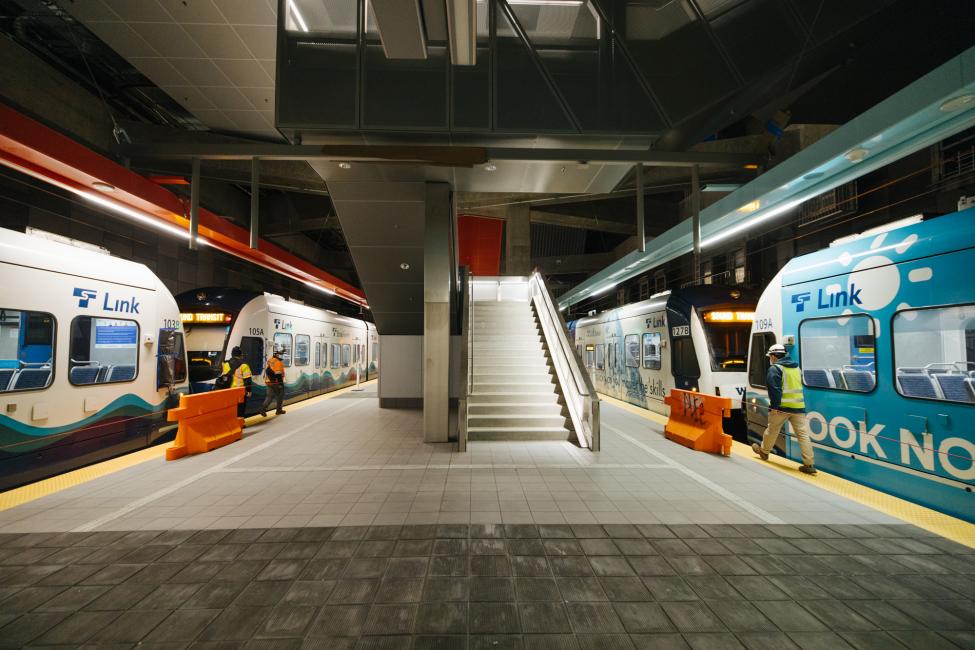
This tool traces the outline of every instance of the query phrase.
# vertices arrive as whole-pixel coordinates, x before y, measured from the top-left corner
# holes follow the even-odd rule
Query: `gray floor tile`
[[[584,554],[581,546],[578,540],[572,539],[544,539],[542,542],[546,554],[550,556],[572,556]]]
[[[284,604],[295,605],[299,605],[320,606],[326,604],[335,584],[335,580],[299,580],[292,583],[288,590],[284,595],[281,602]]]
[[[639,576],[662,576],[675,575],[676,571],[674,569],[665,558],[658,556],[645,556],[641,557],[631,556],[627,559],[634,571]]]
[[[643,582],[657,601],[687,601],[698,600],[698,596],[688,585],[682,578],[678,577],[647,577],[643,578]]]
[[[612,604],[608,603],[568,603],[566,606],[570,623],[576,634],[621,633],[625,631],[622,623],[616,613]]]
[[[521,620],[522,631],[527,634],[561,634],[570,633],[572,629],[569,623],[564,605],[560,602],[529,602],[525,603],[519,603],[518,608]]]
[[[388,578],[397,577],[403,578],[410,577],[422,577],[426,575],[429,567],[429,558],[425,557],[405,557],[401,558],[395,557],[389,559],[384,576]]]
[[[246,587],[243,583],[213,582],[204,585],[176,608],[205,609],[222,609],[229,606]]]
[[[420,602],[422,595],[425,581],[421,578],[386,578],[380,584],[375,597],[375,603],[415,603]]]
[[[738,640],[749,650],[787,650],[799,648],[784,632],[747,632],[737,634]]]
[[[518,635],[471,635],[469,639],[469,650],[523,650],[524,646],[522,637]]]
[[[598,579],[603,590],[610,601],[646,601],[652,599],[649,592],[640,578],[636,577],[606,577]]]
[[[515,578],[515,587],[517,600],[522,602],[531,601],[552,601],[561,600],[562,597],[555,579],[549,578]]]
[[[417,605],[386,604],[379,604],[371,606],[365,626],[365,634],[372,635],[387,635],[410,634],[413,630],[413,626],[417,610]]]
[[[630,565],[624,557],[620,556],[590,556],[589,561],[593,571],[596,576],[631,576],[635,574]]]
[[[581,650],[633,650],[634,646],[628,635],[622,634],[585,634],[581,635],[577,635],[577,641]]]
[[[125,583],[114,587],[104,594],[87,605],[84,609],[93,611],[112,610],[122,611],[128,609],[143,599],[156,589],[155,585],[146,585],[135,583]],[[0,603],[0,610],[4,609]]]
[[[683,580],[700,598],[710,600],[714,599],[731,600],[741,599],[742,597],[740,593],[736,591],[726,579],[717,575],[706,575],[704,576],[684,576]]]
[[[419,605],[417,612],[414,629],[417,634],[466,634],[468,630],[468,602],[444,602],[428,603],[424,602]]]
[[[550,568],[546,557],[539,555],[530,555],[524,556],[512,555],[510,558],[514,575],[528,577],[537,577],[552,576],[552,571]]]
[[[508,551],[511,556],[541,556],[546,554],[543,542],[543,540],[533,538],[531,539],[510,539],[506,540]]]
[[[837,634],[834,632],[824,631],[822,632],[790,632],[789,636],[798,646],[804,650],[849,650],[853,648]]]
[[[369,611],[369,605],[346,605],[338,606],[330,605],[322,608],[308,629],[307,634],[311,637],[357,637],[362,633]]]
[[[665,632],[673,631],[674,627],[659,604],[650,602],[616,602],[613,606],[626,631],[631,634],[639,634]]]
[[[274,637],[291,638],[302,637],[305,631],[318,613],[318,608],[311,606],[299,606],[291,604],[281,604],[272,610],[256,633],[256,638]]]
[[[488,603],[470,602],[470,633],[515,634],[522,632],[517,610],[514,603]]]
[[[788,600],[787,595],[763,576],[726,576],[726,581],[747,600],[751,601],[768,600]]]
[[[769,620],[752,604],[743,600],[713,600],[707,602],[708,606],[732,632],[764,632],[777,631],[776,626]]]
[[[0,629],[0,638],[7,647],[23,646],[45,633],[69,616],[69,612],[33,612],[20,616]]]
[[[786,632],[810,632],[827,631],[828,629],[821,621],[795,602],[782,600],[776,601],[763,601],[752,603],[780,629]]]
[[[243,607],[250,607],[273,606],[278,604],[287,592],[291,583],[283,581],[277,582],[264,581],[262,582],[254,582],[247,584],[233,604]]]
[[[742,650],[744,647],[733,634],[717,632],[715,633],[692,633],[684,634],[685,641],[695,650]]]
[[[67,618],[51,628],[45,633],[33,642],[40,645],[62,645],[83,643],[119,616],[120,612],[102,611],[80,611],[72,614]]]
[[[346,604],[371,603],[378,588],[379,581],[374,579],[339,579],[336,583],[334,588],[329,598],[329,602],[333,604]]]
[[[725,631],[725,627],[718,617],[702,602],[665,602],[660,604],[678,630],[685,633],[700,632],[720,632]]]
[[[562,599],[567,602],[584,602],[607,601],[608,597],[606,596],[598,579],[594,577],[572,577],[568,578],[557,578],[556,581],[562,595]]]
[[[606,538],[602,539],[583,539],[579,540],[580,545],[584,553],[589,556],[614,555],[620,555],[621,552],[612,539]]]
[[[422,601],[467,601],[469,598],[470,579],[466,577],[430,577],[426,579],[422,596]]]
[[[126,643],[130,644],[137,643],[145,637],[158,625],[169,616],[170,612],[165,610],[147,611],[130,610],[122,613],[108,625],[100,630],[90,640],[92,644],[107,645],[115,643]]]
[[[174,612],[154,628],[145,638],[145,642],[156,643],[186,643],[195,639],[205,627],[220,614],[220,610],[179,610]]]
[[[265,620],[271,612],[271,608],[232,606],[222,610],[218,616],[204,629],[199,638],[208,641],[244,641],[250,639],[262,626]],[[190,611],[207,611],[205,610],[186,610]]]
[[[928,630],[899,630],[887,632],[905,646],[912,649],[919,648],[926,650],[957,650],[957,646],[946,638],[936,632]]]
[[[631,638],[637,650],[685,650],[689,647],[680,634],[672,633],[660,634],[632,635]]]
[[[509,578],[500,578],[474,577],[470,579],[470,601],[495,602],[509,602],[515,600],[513,579]]]

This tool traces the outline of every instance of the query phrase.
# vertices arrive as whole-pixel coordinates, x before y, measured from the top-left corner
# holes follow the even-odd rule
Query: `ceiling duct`
[[[448,31],[451,61],[454,65],[473,66],[476,62],[477,15],[476,0],[446,0]]]
[[[371,0],[371,6],[387,59],[427,59],[426,42],[419,0]]]

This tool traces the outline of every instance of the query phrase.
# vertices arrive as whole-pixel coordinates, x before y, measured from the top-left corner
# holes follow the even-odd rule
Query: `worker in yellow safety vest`
[[[789,423],[799,443],[802,463],[798,471],[815,476],[814,457],[806,417],[801,371],[797,363],[790,358],[784,346],[780,344],[770,346],[767,354],[770,364],[767,374],[766,382],[770,403],[768,415],[768,425],[764,433],[761,445],[756,443],[752,445],[753,451],[764,460],[767,460],[777,441],[784,423]]]
[[[267,392],[266,396],[261,408],[261,413],[262,417],[267,417],[267,408],[274,402],[276,402],[276,415],[282,415],[286,413],[283,407],[284,385],[284,365],[282,360],[283,350],[281,346],[275,345],[273,352],[273,356],[267,362],[264,373]]]
[[[238,417],[244,417],[247,399],[250,397],[252,390],[252,373],[248,364],[244,361],[242,351],[239,346],[235,346],[232,350],[230,359],[222,364],[222,374],[231,378],[230,388],[240,387],[241,386],[245,387],[245,400],[237,404],[237,413]]]

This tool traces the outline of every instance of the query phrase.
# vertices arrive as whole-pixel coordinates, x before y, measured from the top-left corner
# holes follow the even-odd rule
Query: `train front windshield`
[[[228,327],[220,325],[195,325],[186,327],[190,382],[204,382],[217,378],[221,373]]]
[[[753,312],[731,312],[713,311],[704,313],[703,327],[707,337],[712,357],[712,366],[716,371],[741,372],[746,371],[746,362]]]

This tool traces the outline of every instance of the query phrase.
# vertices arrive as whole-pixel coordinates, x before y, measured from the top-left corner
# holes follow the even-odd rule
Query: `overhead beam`
[[[642,149],[583,149],[405,145],[299,145],[263,143],[192,144],[176,143],[155,143],[151,145],[120,145],[119,150],[122,155],[134,160],[185,160],[195,158],[203,160],[249,160],[257,156],[264,160],[328,160],[366,163],[391,161],[454,167],[470,167],[491,161],[556,162],[580,162],[630,165],[641,163],[647,166],[688,167],[695,165],[744,166],[761,162],[759,154],[745,153],[678,151],[654,151]]]
[[[446,6],[448,33],[451,61],[452,65],[473,66],[476,62],[476,21],[477,17],[476,0],[446,0]]]
[[[421,11],[418,0],[371,0],[371,5],[386,57],[390,59],[407,59],[422,60],[428,58]]]
[[[530,222],[558,226],[627,235],[633,235],[636,231],[635,225],[631,223],[623,223],[579,216],[531,210],[530,215]]]

